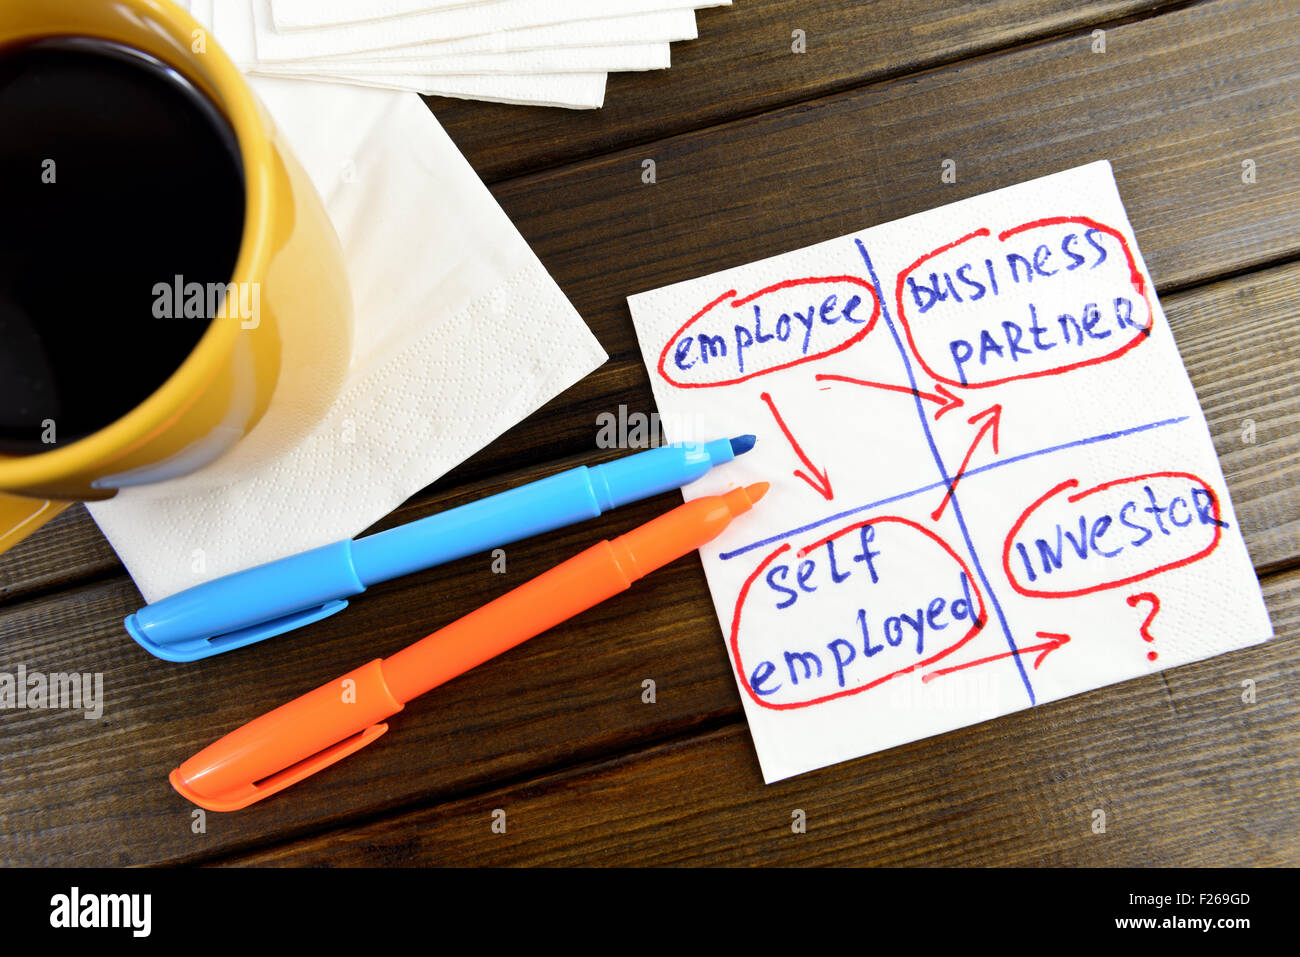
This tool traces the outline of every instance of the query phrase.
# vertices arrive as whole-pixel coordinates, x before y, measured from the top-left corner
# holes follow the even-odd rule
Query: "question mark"
[[[1154,637],[1150,634],[1149,627],[1151,623],[1160,609],[1160,600],[1156,594],[1149,592],[1130,595],[1126,600],[1130,607],[1136,607],[1141,601],[1147,601],[1151,603],[1151,610],[1140,627],[1140,633],[1145,642],[1154,642]],[[1152,649],[1147,656],[1149,661],[1155,661],[1159,655]]]

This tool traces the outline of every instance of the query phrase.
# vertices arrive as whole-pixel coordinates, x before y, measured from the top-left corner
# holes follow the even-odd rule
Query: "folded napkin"
[[[283,75],[382,76],[482,74],[486,75],[640,71],[666,69],[670,66],[670,43],[662,42],[554,48],[500,52],[465,53],[381,60],[371,59],[323,59],[308,61],[293,61],[257,66],[256,72],[267,75]]]
[[[353,360],[342,391],[318,425],[270,467],[238,469],[238,449],[195,474],[159,484],[123,489],[115,498],[87,506],[148,602],[202,581],[358,533],[599,365],[607,355],[422,101],[412,94],[258,76],[250,79],[324,199],[342,243],[357,314]],[[270,411],[257,428],[284,426]]]
[[[389,62],[473,53],[506,53],[680,41],[697,39],[698,33],[694,9],[672,9],[622,16],[603,16],[596,19],[507,30],[467,37],[427,41],[384,50],[374,50],[291,62],[327,65],[342,62]]]
[[[317,79],[332,83],[351,83],[362,86],[508,103],[590,109],[603,105],[607,75],[603,72],[515,75],[450,74],[436,76],[411,76],[401,72],[398,78],[329,76],[291,69],[279,75]],[[255,39],[254,7],[249,0],[195,0],[190,5],[191,12],[200,23],[208,24],[218,41],[242,70],[264,72],[267,66],[258,57]],[[250,0],[255,5],[263,0]]]
[[[180,0],[201,23],[210,25],[237,64],[246,72],[506,103],[592,109],[603,106],[608,73],[667,69],[671,65],[670,43],[697,37],[694,8],[729,5],[733,0],[381,0],[304,0]]]
[[[558,107],[572,109],[598,109],[604,104],[607,75],[603,72],[518,75],[450,75],[428,76],[406,75],[331,75],[286,73],[281,75],[314,80],[324,83],[353,85],[465,99],[472,99],[511,104]]]
[[[280,31],[275,28],[269,0],[253,0],[252,7],[258,61],[268,62],[318,57],[400,47],[434,39],[468,37],[515,29],[666,10],[730,5],[731,0],[550,0],[544,3],[533,0],[502,0],[426,12],[308,29]]]
[[[494,0],[369,0],[363,3],[356,0],[270,0],[272,18],[277,29],[288,30],[361,21],[455,7],[494,2]]]

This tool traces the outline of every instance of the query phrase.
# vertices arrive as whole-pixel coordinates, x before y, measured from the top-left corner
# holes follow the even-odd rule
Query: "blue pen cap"
[[[158,657],[173,661],[193,661],[259,641],[334,614],[348,605],[344,598],[366,590],[353,567],[351,540],[343,540],[207,582],[147,605],[125,619],[125,627],[137,642]]]

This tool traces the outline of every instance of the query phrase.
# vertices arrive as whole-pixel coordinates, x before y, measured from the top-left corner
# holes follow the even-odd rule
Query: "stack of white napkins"
[[[201,22],[211,25],[241,69],[249,72],[490,101],[586,109],[602,107],[609,72],[667,69],[670,65],[670,42],[696,38],[695,8],[731,5],[732,0],[190,0],[191,13]]]

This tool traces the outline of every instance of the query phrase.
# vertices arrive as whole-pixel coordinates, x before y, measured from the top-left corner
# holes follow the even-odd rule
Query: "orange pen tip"
[[[731,490],[722,496],[732,517],[740,515],[750,510],[753,506],[767,491],[770,486],[768,482],[758,482],[745,487],[738,487]]]

